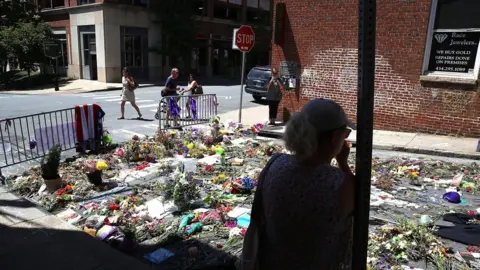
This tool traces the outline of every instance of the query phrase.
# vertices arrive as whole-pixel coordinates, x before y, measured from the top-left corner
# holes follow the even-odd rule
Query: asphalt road
[[[137,103],[143,115],[145,121],[133,120],[116,120],[120,115],[120,98],[121,90],[89,93],[71,94],[65,93],[38,95],[16,95],[0,94],[0,119],[10,118],[20,116],[55,110],[70,108],[76,105],[94,103],[99,104],[106,113],[104,121],[104,126],[113,136],[115,141],[123,141],[131,138],[133,134],[140,134],[153,135],[158,127],[158,120],[154,119],[160,97],[160,87],[150,87],[146,88],[140,88],[135,91]],[[220,114],[238,109],[240,101],[240,86],[204,86],[204,94],[216,94],[218,103],[217,112]],[[251,96],[244,93],[243,100],[243,108],[247,108],[257,106],[264,106],[265,104],[255,102]],[[127,102],[125,117],[129,119],[137,116],[133,108]]]
[[[76,105],[98,103],[106,113],[104,120],[104,128],[108,130],[112,136],[114,142],[121,142],[131,139],[133,135],[154,135],[159,125],[159,121],[154,118],[159,103],[161,87],[140,88],[135,91],[137,103],[143,115],[144,120],[136,120],[136,112],[127,102],[125,116],[127,120],[116,120],[120,115],[121,90],[85,93],[66,93],[62,92],[49,94],[39,95],[0,94],[0,119],[5,119],[51,111],[72,108]],[[52,115],[52,122],[48,114],[45,119],[36,117],[28,119],[29,124],[27,128],[27,121],[23,120],[21,128],[17,119],[8,129],[5,122],[0,122],[1,135],[0,140],[0,167],[31,157],[38,156],[35,152],[31,153],[27,142],[34,137],[34,130],[39,128],[38,122],[43,122],[42,126],[57,125],[61,122],[70,122],[65,119],[73,119],[73,115],[69,115],[66,111],[61,113],[64,117]],[[235,86],[204,86],[204,94],[216,94],[218,103],[217,113],[222,114],[239,108],[240,98],[240,85]],[[244,93],[243,100],[243,108],[258,106],[265,106],[266,103],[255,102],[251,96]],[[17,172],[32,164],[38,164],[38,161],[32,161],[8,168],[7,172]],[[8,155],[4,155],[3,146],[10,148],[14,151],[5,150]],[[70,156],[74,151],[64,152],[64,157]],[[197,105],[200,111],[200,101]],[[185,107],[183,103],[182,108],[186,112]],[[55,118],[59,120],[55,124]],[[204,103],[213,104],[206,101]],[[73,134],[73,126],[71,129]],[[4,168],[3,173],[6,173]]]

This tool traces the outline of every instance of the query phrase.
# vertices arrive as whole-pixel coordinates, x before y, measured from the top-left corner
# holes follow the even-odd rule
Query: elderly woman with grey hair
[[[309,270],[314,269],[350,269],[352,214],[354,207],[354,193],[355,177],[352,173],[347,161],[350,151],[346,139],[355,126],[347,117],[340,105],[329,99],[314,99],[307,103],[300,112],[296,114],[288,121],[284,137],[286,147],[292,154],[280,154],[271,158],[261,175],[254,200],[251,220],[258,224],[261,239],[258,257],[260,269],[290,270],[295,269]],[[335,157],[339,167],[335,167],[330,164]]]

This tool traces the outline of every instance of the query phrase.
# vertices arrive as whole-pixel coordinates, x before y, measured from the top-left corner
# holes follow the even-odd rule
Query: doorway
[[[82,71],[83,79],[90,80],[98,80],[97,71],[97,63],[96,42],[96,38],[95,33],[81,33],[82,41]]]

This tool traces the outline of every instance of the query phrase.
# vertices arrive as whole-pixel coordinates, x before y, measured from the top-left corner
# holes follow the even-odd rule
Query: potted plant
[[[48,155],[43,158],[41,162],[42,177],[43,177],[46,186],[48,191],[52,192],[58,190],[62,185],[62,180],[58,172],[60,164],[61,152],[61,147],[58,143],[50,149]]]
[[[132,224],[125,224],[127,225],[121,227],[121,230],[124,236],[122,243],[121,241],[120,249],[125,252],[131,252],[136,246],[136,227]]]
[[[101,186],[103,183],[102,177],[102,173],[103,171],[108,170],[109,166],[106,162],[102,160],[98,161],[94,160],[89,160],[85,162],[85,169],[87,177],[89,182],[96,186]]]

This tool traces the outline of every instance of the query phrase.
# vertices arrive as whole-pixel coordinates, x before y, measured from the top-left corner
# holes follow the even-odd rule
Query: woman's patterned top
[[[305,167],[290,159],[287,154],[279,157],[274,161],[266,175],[262,188],[263,206],[265,218],[266,234],[260,255],[261,269],[290,270],[309,270],[350,269],[351,249],[352,217],[344,219],[339,219],[339,189],[345,177],[344,173],[338,168],[328,165],[321,165],[310,167]]]

